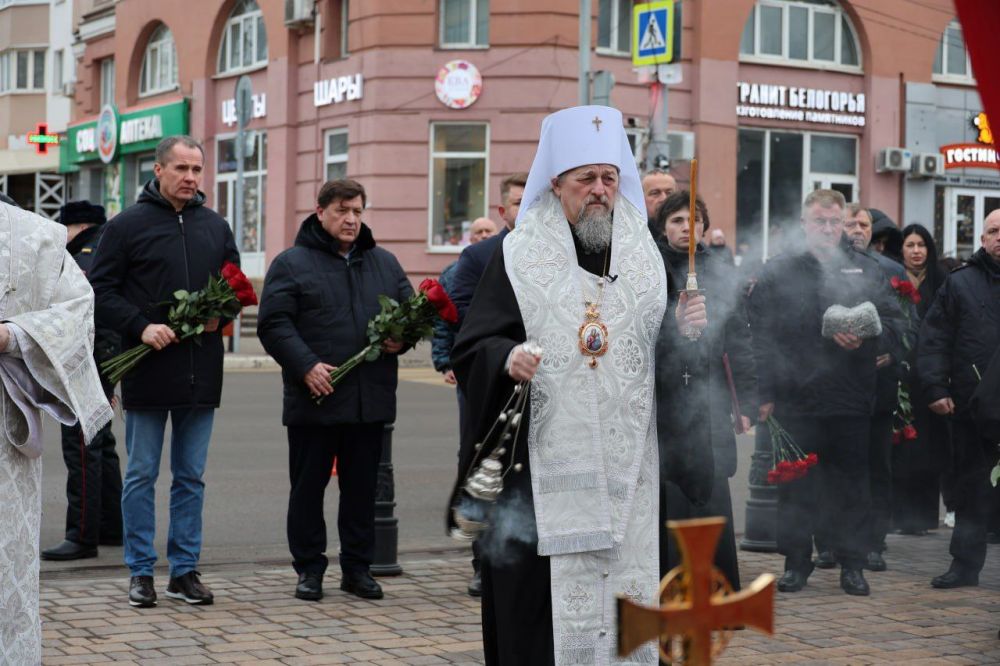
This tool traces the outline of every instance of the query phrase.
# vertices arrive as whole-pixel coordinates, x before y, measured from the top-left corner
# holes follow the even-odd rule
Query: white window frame
[[[487,34],[482,36],[478,35],[478,0],[465,0],[469,5],[469,34],[472,40],[465,42],[445,42],[445,12],[446,0],[439,0],[439,32],[440,36],[439,47],[443,49],[489,49],[489,23],[487,19]]]
[[[115,61],[113,56],[100,60],[100,95],[101,107],[115,104],[115,88],[116,84],[115,79]]]
[[[973,74],[971,63],[967,46],[964,40],[964,33],[958,20],[954,19],[948,24],[943,32],[937,47],[941,55],[941,72],[932,71],[932,81],[937,82],[966,85],[976,85],[976,81]],[[952,74],[948,73],[948,52],[945,46],[945,41],[951,29],[958,29],[962,35],[963,48],[965,53],[966,69],[966,74],[962,75]]]
[[[152,34],[145,50],[140,71],[139,90],[139,98],[147,97],[175,90],[179,87],[179,79],[176,46],[171,31],[166,25],[161,23]],[[163,68],[158,65],[159,81],[151,81],[150,67],[151,57],[161,58],[162,49],[167,49],[166,56],[168,67],[166,78],[164,78]]]
[[[258,251],[245,251],[240,247],[241,258],[246,274],[251,277],[263,277],[264,273],[266,240],[267,218],[266,212],[268,167],[266,156],[261,156],[258,169],[244,171],[244,179],[258,179]],[[215,196],[216,208],[220,207],[221,197],[228,194],[232,182],[233,197],[226,201],[227,220],[235,237],[235,227],[236,219],[234,208],[236,204],[235,187],[237,171],[222,173],[219,167],[221,152],[220,146],[222,142],[237,139],[236,132],[216,135],[215,166]],[[248,133],[252,132],[256,135],[254,140],[261,143],[267,141],[267,130],[247,130]],[[245,237],[241,240],[246,241]]]
[[[631,43],[623,45],[618,44],[618,32],[617,28],[623,19],[619,15],[620,13],[621,0],[611,0],[611,16],[609,19],[609,44],[605,46],[599,43],[599,36],[597,41],[596,52],[603,55],[623,56],[627,56],[631,57]],[[631,42],[632,24],[632,16],[630,10],[629,15],[624,18],[629,24],[629,33]],[[634,2],[628,2],[630,9],[634,4]],[[600,23],[600,15],[598,18],[598,27]]]
[[[267,43],[263,59],[258,59],[258,28],[263,26],[265,43],[268,40],[262,12],[258,3],[254,0],[248,0],[254,8],[239,14],[235,12],[245,9],[249,6],[247,0],[240,0],[229,17],[223,29],[218,61],[218,74],[227,75],[256,70],[266,66],[269,60]],[[233,51],[230,47],[231,32],[234,25],[237,29],[238,35],[239,64],[234,65],[230,60]],[[245,34],[249,29],[252,55],[252,61],[247,65],[243,65],[243,47],[245,43]]]
[[[15,49],[11,49],[0,52],[0,94],[30,94],[45,93],[47,86],[45,78],[46,52],[44,46],[34,48],[25,46]],[[27,87],[17,87],[17,57],[19,53],[27,53]],[[39,81],[35,74],[35,61],[40,57],[43,64],[43,70]]]
[[[839,4],[821,5],[790,0],[757,0],[748,19],[753,21],[753,54],[742,53],[742,31],[739,61],[743,62],[813,69],[831,70],[855,73],[863,73],[864,55],[857,32],[850,18]],[[761,54],[760,49],[760,7],[768,7],[780,9],[782,19],[782,55]],[[834,61],[816,59],[813,54],[814,50],[814,17],[816,13],[834,14]],[[808,10],[807,33],[807,58],[803,60],[789,57],[789,16],[791,6]],[[848,28],[856,49],[858,60],[858,65],[841,64],[842,30],[845,23]]]
[[[323,148],[324,154],[323,177],[324,181],[329,180],[329,166],[333,164],[345,164],[345,177],[347,177],[347,165],[349,162],[349,150],[350,146],[348,128],[344,127],[328,129],[324,134],[324,138]],[[330,141],[330,137],[339,134],[343,134],[347,143],[347,148],[343,153],[331,154],[329,151]]]
[[[434,165],[435,159],[457,158],[461,159],[480,158],[484,160],[484,198],[483,207],[484,215],[490,211],[489,195],[490,163],[489,157],[490,149],[490,137],[491,127],[489,122],[483,121],[436,121],[431,123],[429,152],[428,189],[428,208],[427,246],[430,253],[445,254],[459,254],[468,245],[437,245],[433,244],[434,228]],[[484,151],[472,152],[464,152],[448,151],[436,152],[434,148],[436,128],[444,126],[473,125],[485,128]]]

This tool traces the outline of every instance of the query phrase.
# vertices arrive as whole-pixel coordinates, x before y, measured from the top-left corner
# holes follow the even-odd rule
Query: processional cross
[[[744,626],[752,627],[768,634],[773,634],[774,575],[762,574],[747,588],[735,594],[725,576],[712,565],[717,543],[725,522],[723,517],[666,522],[674,533],[682,555],[682,564],[668,573],[660,583],[660,608],[651,608],[638,605],[622,596],[618,596],[618,655],[622,657],[629,655],[644,643],[656,639],[659,643],[661,658],[667,663],[683,663],[689,665],[708,665],[724,649],[733,628]],[[714,642],[712,632],[718,632]]]

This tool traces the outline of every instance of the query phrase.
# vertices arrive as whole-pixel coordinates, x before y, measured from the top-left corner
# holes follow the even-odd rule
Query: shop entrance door
[[[967,259],[979,248],[984,218],[991,212],[1000,208],[1000,191],[959,188],[948,188],[946,194],[947,203],[945,220],[943,256]]]

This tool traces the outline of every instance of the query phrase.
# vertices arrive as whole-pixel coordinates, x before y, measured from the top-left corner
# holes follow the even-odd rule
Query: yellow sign
[[[633,65],[637,67],[670,63],[673,57],[674,45],[674,0],[659,0],[653,2],[638,4],[633,8],[632,57]]]
[[[993,139],[992,134],[986,114],[980,111],[973,120],[973,125],[978,129],[979,133],[977,138],[978,142],[985,144],[993,144]]]

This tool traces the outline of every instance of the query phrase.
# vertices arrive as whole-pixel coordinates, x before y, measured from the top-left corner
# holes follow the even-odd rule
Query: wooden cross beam
[[[661,656],[670,661],[662,646],[675,637],[682,637],[685,646],[684,663],[692,665],[711,665],[713,654],[712,632],[743,626],[752,627],[768,634],[773,634],[774,575],[760,575],[748,588],[736,593],[726,594],[727,582],[721,590],[713,589],[717,580],[725,578],[712,566],[717,543],[725,522],[724,518],[717,517],[680,521],[668,521],[667,525],[674,533],[682,554],[682,564],[667,575],[661,585],[661,606],[657,608],[641,607],[622,596],[618,596],[618,655],[624,658],[649,640],[657,640],[661,645]]]

